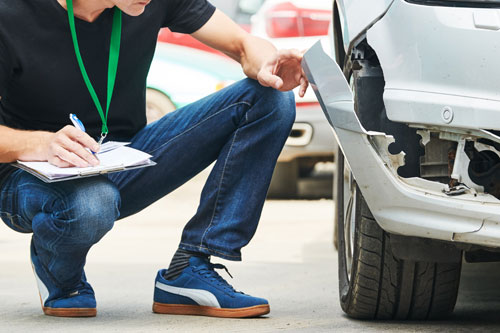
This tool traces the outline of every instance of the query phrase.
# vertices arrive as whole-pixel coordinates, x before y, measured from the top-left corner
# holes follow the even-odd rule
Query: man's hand
[[[53,165],[60,167],[73,167],[71,166],[82,167],[95,166],[99,164],[98,160],[89,150],[96,152],[99,150],[99,144],[86,133],[72,126],[68,125],[62,129],[46,138],[45,142],[46,160]]]
[[[289,91],[300,85],[299,96],[303,97],[309,84],[305,74],[301,66],[301,63],[304,53],[295,49],[289,50],[280,50],[270,59],[264,63],[257,75],[257,78],[260,84],[264,86],[272,87],[281,91]]]

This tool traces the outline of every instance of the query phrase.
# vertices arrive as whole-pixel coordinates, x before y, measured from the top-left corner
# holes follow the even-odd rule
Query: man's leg
[[[123,217],[134,213],[178,187],[214,161],[217,161],[204,187],[197,212],[185,227],[180,246],[168,270],[159,270],[156,280],[154,311],[161,313],[184,314],[198,314],[225,317],[249,317],[269,313],[269,306],[266,300],[238,293],[213,270],[223,266],[210,264],[208,254],[232,260],[241,260],[240,251],[250,240],[255,233],[276,160],[288,136],[295,117],[295,105],[292,93],[282,93],[270,88],[264,88],[255,81],[247,79],[202,100],[179,110],[146,127],[132,141],[132,146],[151,153],[158,166],[110,175],[110,179],[116,183],[121,192]],[[193,294],[193,289],[199,290]]]
[[[288,136],[295,117],[295,105],[292,92],[285,93],[261,86],[257,81],[245,79],[217,93],[169,114],[140,131],[132,140],[131,146],[152,154],[157,166],[108,175],[120,191],[122,200],[121,217],[125,217],[141,210],[183,184],[212,163],[216,161],[202,192],[199,208],[184,230],[180,247],[186,250],[204,253],[231,260],[241,260],[240,249],[247,244],[255,233],[276,161]]]
[[[116,186],[104,177],[94,177],[79,180],[48,184],[19,169],[7,179],[0,194],[0,214],[5,223],[14,230],[33,234],[31,245],[31,257],[33,268],[38,285],[43,309],[45,314],[59,316],[96,316],[96,307],[94,293],[87,281],[83,269],[87,253],[92,245],[98,242],[112,227],[119,214],[120,197]]]

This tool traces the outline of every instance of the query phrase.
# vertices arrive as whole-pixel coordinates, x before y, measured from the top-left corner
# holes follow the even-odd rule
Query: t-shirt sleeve
[[[190,34],[198,30],[210,19],[215,11],[215,7],[206,0],[170,0],[167,10],[166,18],[163,24],[163,27],[168,27],[171,31]]]

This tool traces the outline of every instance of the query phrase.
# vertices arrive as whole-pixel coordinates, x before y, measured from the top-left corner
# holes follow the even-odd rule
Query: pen
[[[78,118],[75,114],[70,113],[69,116],[70,119],[74,126],[84,132],[86,132],[85,128],[83,124]]]
[[[84,132],[86,132],[85,128],[83,124],[78,118],[75,114],[70,113],[69,116],[70,119],[73,125],[77,128]],[[94,156],[96,153],[92,151],[90,151]]]

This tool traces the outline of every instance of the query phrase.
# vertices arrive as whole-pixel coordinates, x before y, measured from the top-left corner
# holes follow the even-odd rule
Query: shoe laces
[[[193,268],[193,272],[196,272],[213,283],[231,292],[244,294],[241,292],[236,290],[222,277],[214,269],[224,269],[231,278],[233,278],[226,266],[222,264],[215,264],[208,262],[206,266],[204,265]]]

